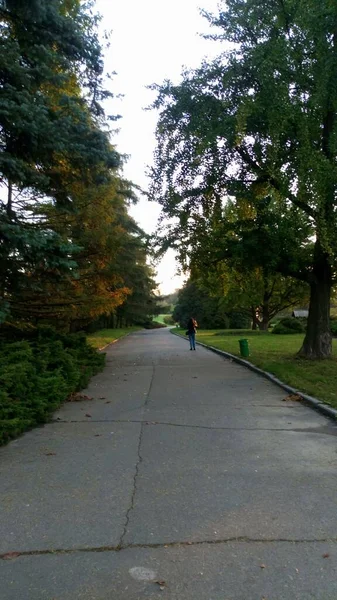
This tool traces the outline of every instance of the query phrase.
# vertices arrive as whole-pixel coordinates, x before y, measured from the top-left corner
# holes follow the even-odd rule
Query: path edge
[[[130,332],[110,342],[101,348],[98,348],[97,350],[98,352],[102,352],[110,346],[124,339],[129,336],[135,332]]]
[[[237,356],[209,345],[196,341],[197,344],[223,357],[239,364],[247,368],[272,382],[282,388],[289,393],[298,395],[303,399],[303,403],[310,407],[335,420],[337,420],[337,410],[316,398],[306,394],[299,390],[281,381],[274,375],[257,367],[248,361]],[[171,330],[171,333],[185,340],[184,336]]]

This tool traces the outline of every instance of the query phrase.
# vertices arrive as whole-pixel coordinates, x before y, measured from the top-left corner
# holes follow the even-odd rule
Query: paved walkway
[[[86,393],[94,400],[64,405],[51,424],[33,431],[0,450],[0,500],[1,514],[0,553],[22,553],[0,561],[1,600],[136,600],[161,598],[165,600],[337,600],[337,429],[330,421],[302,405],[282,401],[286,393],[257,375],[202,348],[190,353],[187,342],[162,330],[135,334],[109,348],[105,372],[94,378]]]

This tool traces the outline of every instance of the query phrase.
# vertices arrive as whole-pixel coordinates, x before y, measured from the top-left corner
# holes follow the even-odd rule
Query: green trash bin
[[[240,353],[242,357],[249,357],[250,353],[249,352],[249,344],[247,339],[243,339],[239,340],[240,349]]]

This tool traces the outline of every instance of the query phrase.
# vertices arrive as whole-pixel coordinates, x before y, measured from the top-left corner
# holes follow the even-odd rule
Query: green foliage
[[[156,329],[166,328],[166,325],[162,323],[160,323],[156,321],[149,320],[144,323],[144,328],[149,330]]]
[[[98,36],[99,17],[94,12],[92,3],[75,0],[36,0],[32,2],[5,0],[1,5],[2,29],[2,46],[0,52],[0,80],[2,92],[0,102],[0,172],[3,187],[0,202],[0,323],[9,317],[38,324],[49,323],[58,328],[77,330],[102,317],[116,316],[119,325],[145,321],[154,311],[155,306],[153,273],[147,262],[148,239],[127,212],[129,202],[136,200],[133,185],[122,178],[119,169],[123,160],[110,142],[110,134],[102,103],[110,94],[104,89],[104,69],[102,49]]]
[[[229,316],[229,328],[232,329],[244,329],[249,328],[251,324],[251,320],[248,315],[242,312],[236,311],[232,311],[234,312],[229,313],[228,318]]]
[[[168,315],[163,317],[165,318],[163,319],[165,324],[168,325],[173,325],[177,322],[173,319],[172,315]]]
[[[262,3],[257,0],[221,0],[217,15],[207,17],[215,29],[211,38],[223,41],[226,45],[222,54],[212,62],[204,62],[198,70],[183,73],[182,83],[176,87],[169,81],[157,87],[158,97],[155,106],[160,113],[157,135],[157,148],[152,180],[152,196],[161,203],[165,214],[172,220],[162,235],[162,248],[173,245],[179,249],[181,263],[192,268],[197,260],[206,272],[210,264],[242,255],[248,267],[262,267],[264,277],[278,273],[310,284],[310,314],[302,354],[311,358],[324,358],[332,353],[328,318],[331,287],[337,270],[336,156],[337,152],[337,87],[335,74],[337,69],[337,6],[329,0],[294,0]],[[234,199],[235,209],[242,209],[240,218],[234,224],[224,209],[229,197]]]
[[[39,0],[32,11],[31,3],[23,3],[6,0],[7,10],[2,10],[2,49],[0,55],[2,66],[2,94],[0,106],[1,135],[3,146],[0,165],[4,178],[21,188],[27,188],[50,195],[61,202],[67,201],[67,192],[60,176],[58,161],[70,162],[76,180],[80,172],[87,181],[88,170],[106,161],[112,166],[118,163],[118,155],[111,150],[107,135],[96,126],[95,120],[98,112],[103,113],[98,101],[107,94],[101,88],[102,52],[95,29],[95,18],[84,5],[76,0],[67,3],[72,9],[67,9],[65,1],[51,0]],[[80,95],[79,84],[88,92],[88,98]]]
[[[278,324],[273,328],[272,333],[281,335],[288,334],[293,334],[304,333],[305,329],[304,325],[298,320],[294,318],[285,318],[280,320]]]
[[[223,299],[221,296],[211,295],[208,289],[198,281],[189,280],[183,288],[179,291],[178,300],[178,304],[174,307],[173,318],[174,322],[178,322],[180,326],[186,328],[189,319],[192,317],[196,319],[200,328],[229,328],[229,319],[223,305]]]
[[[154,321],[162,324],[165,324],[165,319],[166,315],[164,314],[158,314],[153,317],[153,319]]]
[[[337,321],[335,320],[331,320],[330,323],[331,329],[331,333],[332,331],[333,336],[337,337]]]
[[[86,387],[91,377],[104,366],[104,355],[99,354],[86,343],[85,336],[81,334],[71,335],[62,335],[49,328],[42,328],[31,332],[30,340],[9,341],[2,337],[0,343],[0,445],[35,425],[47,422],[50,416],[71,393],[82,388]]]

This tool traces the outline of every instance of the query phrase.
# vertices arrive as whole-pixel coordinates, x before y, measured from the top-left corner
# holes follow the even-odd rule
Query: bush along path
[[[86,387],[92,376],[103,369],[105,362],[105,355],[98,352],[88,344],[84,334],[63,335],[50,328],[33,329],[24,336],[28,339],[18,339],[14,341],[0,340],[0,444],[4,444],[33,426],[45,423],[50,419],[52,413],[73,393]]]

